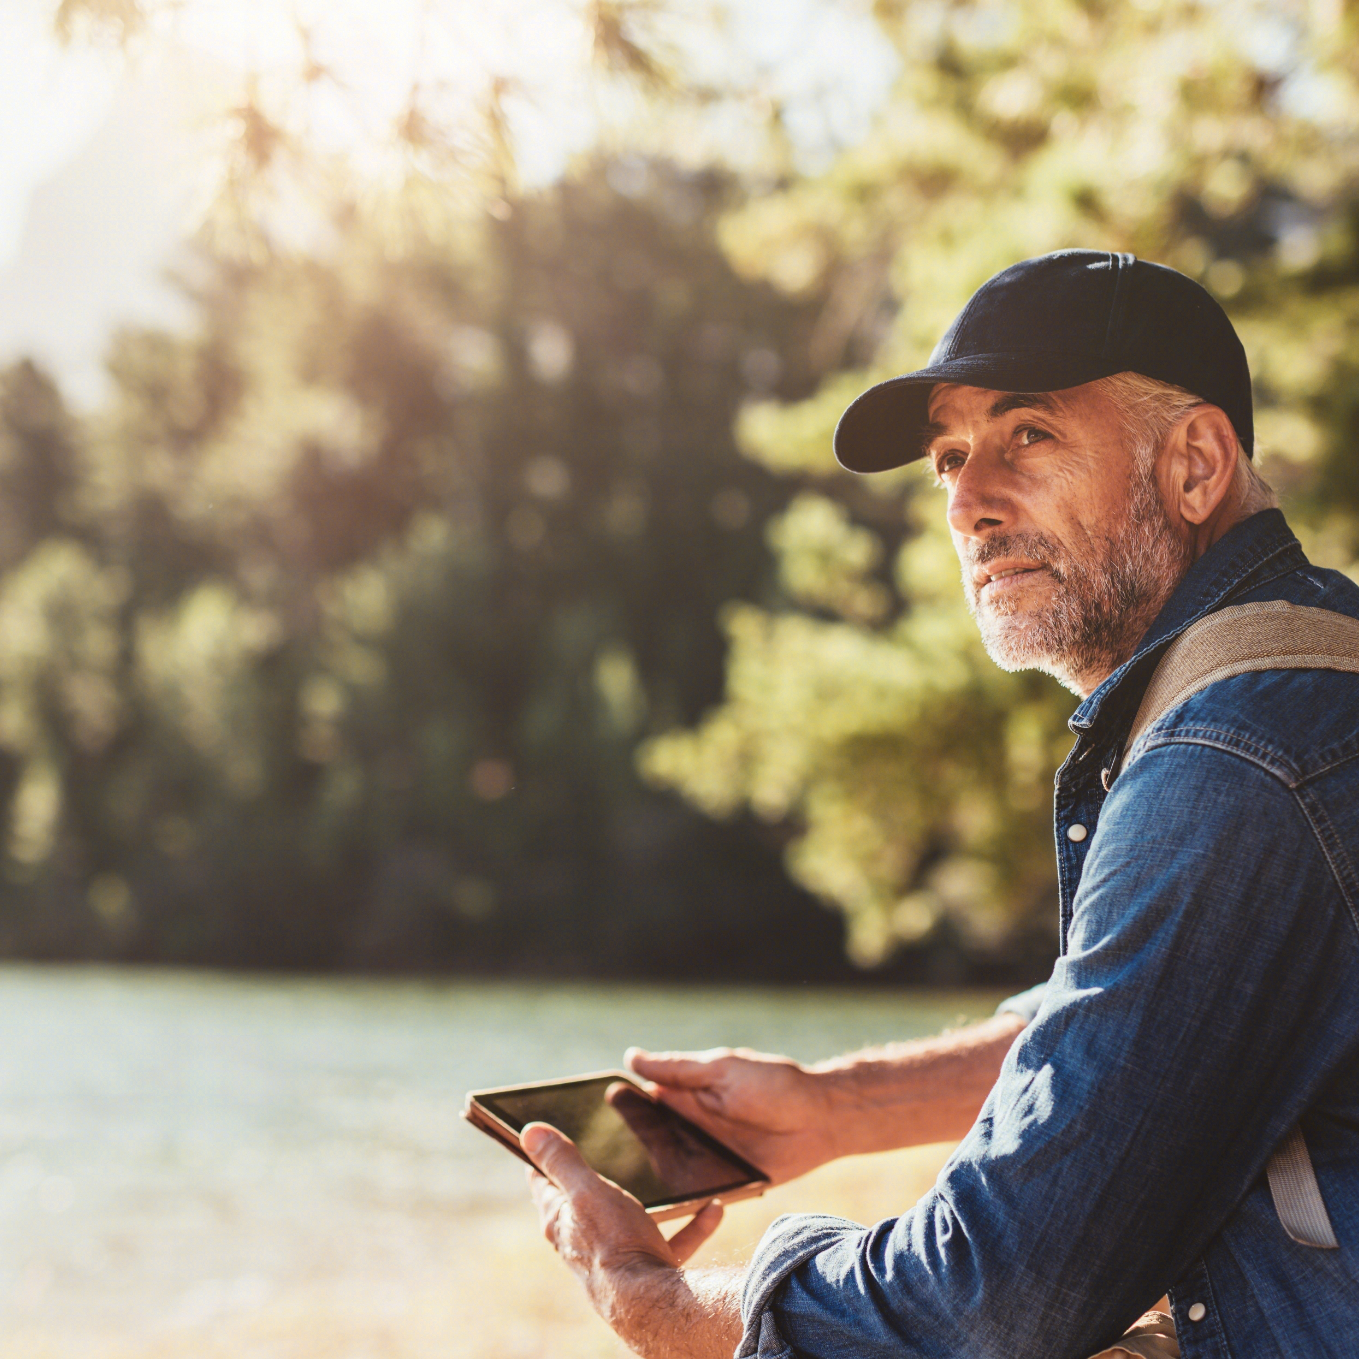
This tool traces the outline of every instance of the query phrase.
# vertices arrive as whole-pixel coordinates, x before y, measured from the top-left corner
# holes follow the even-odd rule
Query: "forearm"
[[[743,1271],[723,1269],[675,1270],[653,1262],[641,1262],[627,1271],[602,1281],[590,1290],[597,1309],[622,1340],[643,1359],[731,1359],[742,1335],[740,1302]]]
[[[968,1132],[998,1076],[1006,1054],[1026,1023],[1018,1015],[1004,1014],[978,1024],[923,1040],[886,1046],[821,1063],[808,1069],[824,1084],[836,1156],[843,1156],[960,1139]]]

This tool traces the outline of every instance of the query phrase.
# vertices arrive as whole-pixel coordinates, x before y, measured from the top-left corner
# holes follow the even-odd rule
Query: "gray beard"
[[[1144,475],[1132,488],[1128,503],[1114,530],[1106,534],[1082,532],[1080,541],[1068,547],[1043,533],[1012,533],[985,540],[963,563],[963,584],[969,610],[977,621],[987,653],[1005,671],[1036,669],[1049,674],[1077,695],[1087,694],[1128,658],[1193,561],[1191,546],[1176,533],[1167,516],[1152,477]],[[1006,556],[1019,556],[1047,565],[1056,588],[1051,601],[1039,612],[1028,612],[1004,599],[983,602],[972,577],[975,568]]]

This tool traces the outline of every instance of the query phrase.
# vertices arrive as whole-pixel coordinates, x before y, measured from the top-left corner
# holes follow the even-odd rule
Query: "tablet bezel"
[[[621,1081],[652,1102],[666,1109],[667,1113],[718,1154],[746,1171],[748,1178],[711,1193],[643,1206],[650,1216],[659,1221],[690,1214],[717,1198],[726,1203],[762,1195],[770,1186],[769,1177],[745,1158],[707,1131],[659,1100],[641,1085],[632,1074],[618,1070],[605,1070],[545,1081],[529,1082],[467,1092],[462,1112],[463,1118],[531,1166],[531,1160],[520,1147],[518,1131],[482,1103],[482,1099],[605,1080]]]

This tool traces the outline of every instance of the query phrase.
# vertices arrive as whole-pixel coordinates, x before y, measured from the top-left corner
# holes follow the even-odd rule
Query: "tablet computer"
[[[546,1122],[570,1138],[592,1169],[634,1195],[652,1216],[662,1220],[691,1212],[715,1197],[727,1202],[762,1194],[769,1184],[767,1176],[737,1153],[653,1097],[624,1072],[610,1071],[532,1084],[469,1092],[462,1116],[525,1161],[518,1135],[530,1122]]]

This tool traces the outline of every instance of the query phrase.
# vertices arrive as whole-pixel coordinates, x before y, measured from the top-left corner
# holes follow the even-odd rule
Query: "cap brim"
[[[1120,372],[1096,360],[1078,366],[1067,356],[998,354],[962,356],[941,361],[921,370],[889,379],[865,391],[844,411],[835,431],[833,445],[837,461],[848,470],[865,474],[900,467],[923,456],[931,388],[940,383],[953,383],[1004,392],[1056,392]]]

